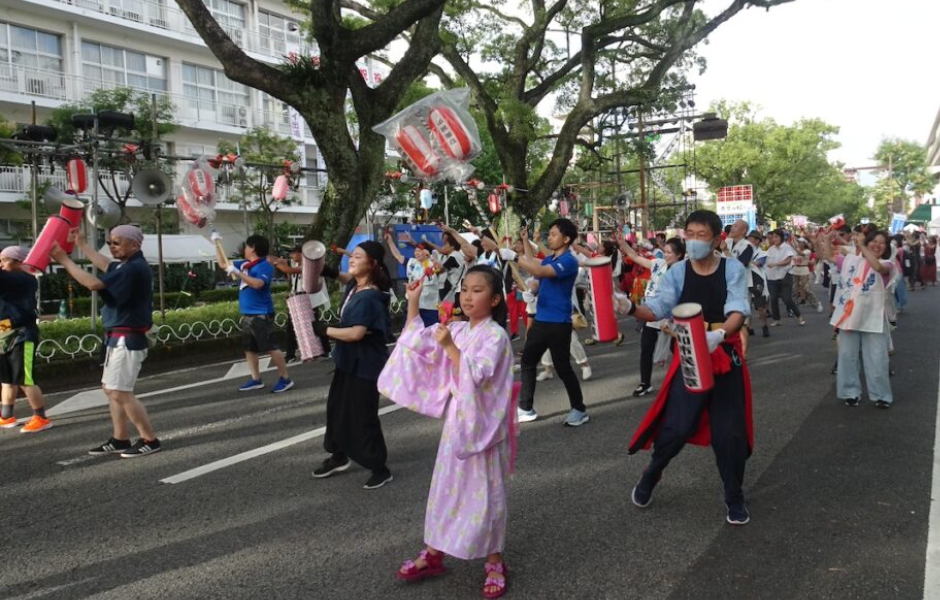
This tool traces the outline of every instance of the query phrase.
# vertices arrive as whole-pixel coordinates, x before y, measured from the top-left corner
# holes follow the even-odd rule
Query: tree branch
[[[405,0],[376,21],[360,29],[350,30],[343,27],[337,27],[337,43],[334,49],[337,57],[354,62],[356,59],[384,48],[415,23],[434,14],[443,8],[447,0]]]

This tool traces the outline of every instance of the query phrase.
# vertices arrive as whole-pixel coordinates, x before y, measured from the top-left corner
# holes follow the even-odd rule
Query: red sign
[[[737,202],[744,201],[753,202],[753,185],[741,185],[739,186],[731,186],[723,187],[718,190],[717,197],[717,202]]]

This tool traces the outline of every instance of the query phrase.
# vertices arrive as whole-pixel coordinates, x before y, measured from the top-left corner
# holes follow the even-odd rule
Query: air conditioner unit
[[[295,32],[299,31],[300,27],[298,23],[288,21],[287,26],[287,31],[291,32]]]
[[[246,117],[247,115],[247,108],[245,107],[239,107],[238,109],[238,113],[239,117]]]
[[[109,9],[109,13],[114,16],[121,16],[122,11],[123,12],[121,8],[117,6],[111,6]]]
[[[247,128],[248,126],[248,122],[246,118],[240,118],[238,121],[238,126],[243,128]]]

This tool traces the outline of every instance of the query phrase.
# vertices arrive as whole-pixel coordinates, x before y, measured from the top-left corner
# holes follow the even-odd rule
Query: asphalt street
[[[631,322],[621,322],[628,343],[588,347],[595,378],[582,384],[592,421],[576,430],[561,426],[568,400],[558,379],[538,384],[535,398],[540,420],[522,425],[516,474],[511,486],[506,561],[510,569],[509,599],[813,598],[916,599],[923,597],[937,403],[940,326],[939,288],[914,293],[895,333],[895,407],[884,412],[865,401],[857,408],[844,407],[835,397],[834,343],[824,315],[809,312],[805,328],[789,318],[766,339],[754,339],[749,356],[754,387],[756,448],[748,464],[745,488],[752,519],[745,528],[727,525],[720,482],[710,449],[689,447],[672,463],[647,510],[633,507],[628,494],[647,461],[648,454],[626,455],[627,442],[653,398],[629,396],[638,382],[638,336]],[[61,415],[52,430],[31,436],[0,429],[3,468],[0,501],[0,598],[93,599],[393,599],[480,598],[483,579],[482,561],[447,560],[447,575],[410,586],[395,580],[395,569],[421,548],[424,513],[441,423],[400,409],[382,416],[395,481],[373,492],[361,489],[369,473],[358,467],[324,481],[309,476],[325,455],[316,429],[323,427],[331,364],[320,362],[290,367],[297,387],[281,395],[268,393],[276,373],[264,373],[268,390],[238,393],[242,377],[222,380],[232,364],[219,364],[142,379],[139,388],[166,450],[138,460],[86,457],[85,451],[109,438],[107,408],[102,406]],[[309,438],[174,484],[160,482],[190,470],[308,433]],[[55,394],[49,405],[63,402],[71,394]]]

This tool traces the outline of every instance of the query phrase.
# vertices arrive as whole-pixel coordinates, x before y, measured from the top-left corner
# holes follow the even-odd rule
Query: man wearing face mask
[[[634,436],[629,448],[630,454],[653,447],[651,460],[632,492],[632,501],[641,508],[650,505],[654,489],[669,463],[687,443],[712,446],[725,491],[727,522],[733,525],[744,525],[750,520],[742,489],[746,461],[752,452],[753,442],[750,383],[741,343],[740,329],[750,313],[746,269],[739,261],[716,253],[722,229],[720,218],[714,212],[701,210],[690,213],[685,225],[686,248],[689,259],[673,266],[661,280],[657,296],[634,310],[635,317],[644,321],[654,321],[669,317],[673,308],[679,304],[689,302],[701,304],[707,331],[706,335],[714,373],[714,386],[709,392],[693,393],[686,389],[679,370],[680,357],[677,351],[660,392]]]

